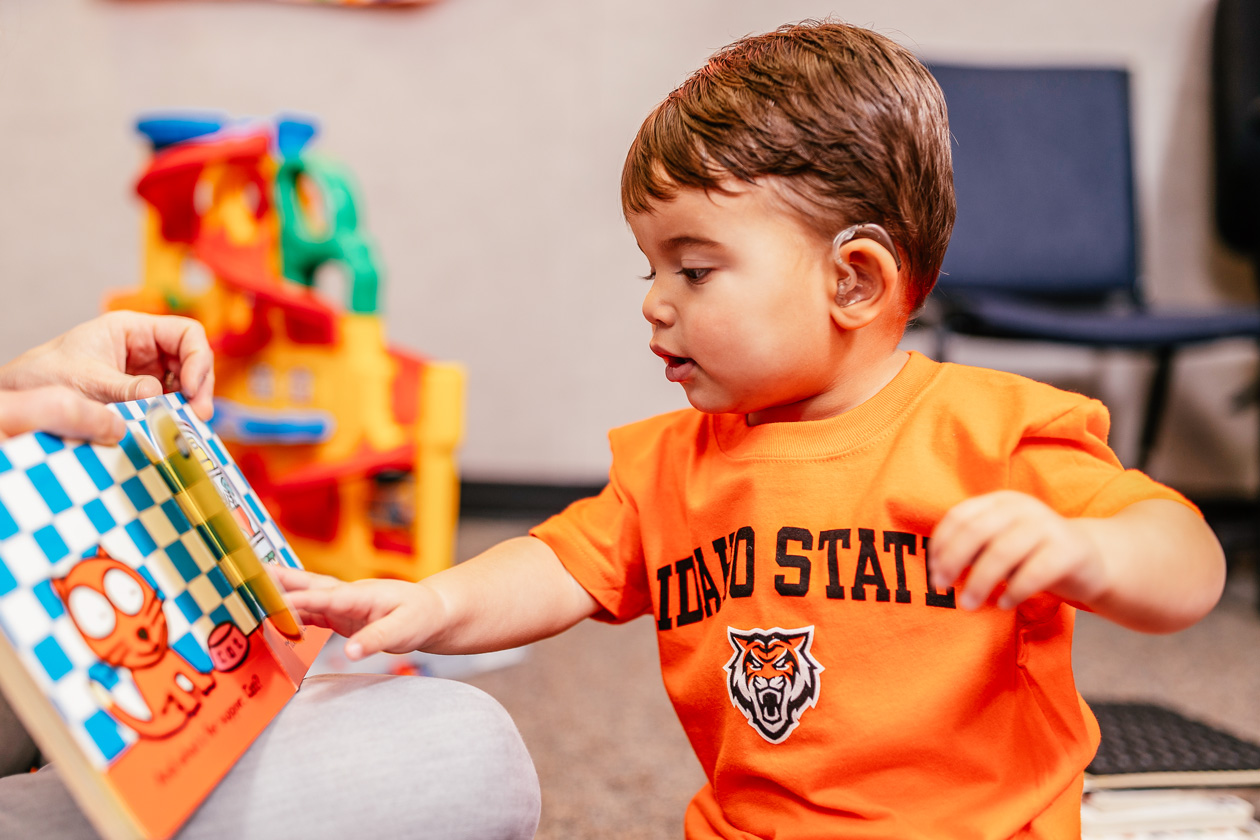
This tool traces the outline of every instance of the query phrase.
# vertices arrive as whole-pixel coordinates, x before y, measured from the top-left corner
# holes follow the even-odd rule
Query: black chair
[[[1212,49],[1212,103],[1216,213],[1217,228],[1223,240],[1232,248],[1251,257],[1254,266],[1260,262],[1260,0],[1219,0],[1215,16]]]
[[[1230,338],[1246,337],[1260,340],[1260,311],[1251,306],[1223,306],[1204,311],[1149,309],[1141,294],[1134,193],[1128,72],[1118,69],[964,67],[936,65],[931,68],[945,93],[954,139],[954,169],[958,206],[957,222],[933,302],[941,311],[937,322],[939,359],[947,358],[951,334],[1017,339],[1147,352],[1156,361],[1140,437],[1137,467],[1145,467],[1159,429],[1176,352],[1183,347]]]

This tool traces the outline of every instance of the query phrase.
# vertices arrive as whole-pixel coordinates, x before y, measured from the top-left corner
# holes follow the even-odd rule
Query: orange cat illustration
[[[121,723],[135,730],[143,738],[165,738],[181,730],[201,706],[201,698],[215,687],[214,675],[201,673],[168,645],[168,629],[160,598],[146,580],[129,566],[102,553],[79,563],[64,577],[51,582],[91,650],[107,664],[128,669],[149,712],[148,718],[124,710],[111,699],[107,711]]]

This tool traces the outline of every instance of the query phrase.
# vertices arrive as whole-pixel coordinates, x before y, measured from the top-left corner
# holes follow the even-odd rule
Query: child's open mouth
[[[681,382],[688,378],[694,369],[695,363],[691,358],[672,356],[664,356],[666,363],[666,375],[668,380],[672,382]]]
[[[682,382],[690,376],[695,368],[694,360],[688,357],[675,356],[653,342],[650,346],[651,351],[664,360],[666,364],[666,375],[668,380],[672,382]]]

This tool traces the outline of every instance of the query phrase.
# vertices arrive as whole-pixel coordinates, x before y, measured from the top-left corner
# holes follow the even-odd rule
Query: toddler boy
[[[935,283],[954,219],[947,113],[938,85],[911,53],[878,34],[837,23],[808,22],[737,42],[721,51],[648,115],[629,152],[622,178],[622,208],[651,269],[642,313],[652,326],[651,346],[693,407],[614,430],[609,485],[519,538],[417,584],[381,580],[351,583],[285,571],[284,582],[307,620],[348,635],[352,658],[379,650],[469,652],[519,644],[562,631],[587,616],[618,622],[654,615],[665,685],[709,780],[684,816],[688,838],[1058,838],[1078,836],[1081,779],[1099,739],[1096,722],[1074,688],[1070,658],[1074,605],[1141,631],[1164,632],[1188,626],[1214,606],[1224,581],[1221,548],[1196,511],[1179,494],[1120,464],[1106,445],[1108,415],[1100,403],[1010,374],[935,362],[897,348],[906,323]]]

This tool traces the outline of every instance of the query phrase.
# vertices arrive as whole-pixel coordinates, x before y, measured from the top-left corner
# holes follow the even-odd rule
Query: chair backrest
[[[1219,0],[1214,21],[1212,57],[1214,164],[1217,227],[1223,239],[1232,247],[1256,259],[1260,257],[1260,106],[1260,4],[1257,0]]]
[[[957,220],[938,286],[943,292],[977,290],[1075,300],[1102,299],[1123,291],[1137,298],[1137,236],[1133,186],[1128,72],[1119,69],[974,67],[930,65],[946,97],[953,140],[953,160],[958,209]]]

